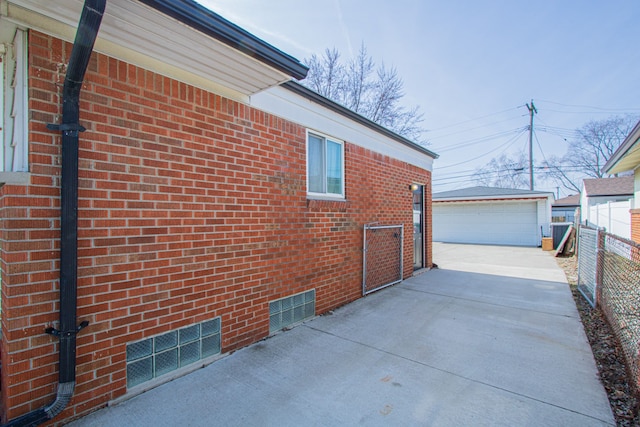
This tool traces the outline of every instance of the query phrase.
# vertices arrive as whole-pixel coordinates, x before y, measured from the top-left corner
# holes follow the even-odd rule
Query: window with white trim
[[[310,195],[325,196],[333,198],[344,198],[344,143],[317,133],[307,132],[307,190]]]
[[[0,138],[2,142],[2,150],[0,150],[0,172],[28,172],[28,145],[27,96],[28,92],[27,85],[27,46],[26,31],[16,27],[4,21],[0,33],[0,77],[2,81],[0,88],[0,97],[2,101],[0,105]]]

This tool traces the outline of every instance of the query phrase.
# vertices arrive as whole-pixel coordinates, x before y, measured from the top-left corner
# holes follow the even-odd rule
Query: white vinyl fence
[[[621,237],[627,239],[631,239],[631,229],[630,218],[631,200],[620,202],[609,202],[589,207],[589,224],[594,227],[605,228],[607,232]]]

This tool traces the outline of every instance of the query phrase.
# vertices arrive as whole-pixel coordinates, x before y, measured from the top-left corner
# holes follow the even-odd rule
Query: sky
[[[534,164],[541,164],[547,157],[565,155],[574,130],[593,120],[603,120],[615,115],[631,114],[640,118],[640,0],[334,0],[197,0],[208,8],[260,38],[303,62],[313,54],[321,55],[326,48],[337,48],[345,59],[355,56],[362,43],[376,63],[395,67],[404,82],[404,104],[408,107],[419,105],[430,149],[441,156],[434,162],[433,192],[446,191],[478,185],[472,176],[475,170],[501,154],[516,155],[529,150],[529,105],[533,102],[537,110],[534,119]],[[554,183],[540,181],[534,190],[558,192]],[[561,188],[560,197],[568,193]]]

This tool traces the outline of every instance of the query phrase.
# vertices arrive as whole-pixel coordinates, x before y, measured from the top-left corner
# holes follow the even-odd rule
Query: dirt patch
[[[591,307],[577,289],[577,261],[575,256],[566,258],[556,258],[557,263],[564,271],[571,289],[578,310],[598,368],[601,381],[607,393],[617,426],[625,427],[640,426],[640,402],[633,393],[627,379],[627,372],[621,347],[604,317],[600,309]]]

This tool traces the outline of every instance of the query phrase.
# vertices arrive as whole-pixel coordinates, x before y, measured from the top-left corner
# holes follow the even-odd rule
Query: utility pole
[[[533,191],[534,189],[534,180],[533,157],[533,123],[534,115],[537,114],[537,110],[534,104],[532,98],[530,106],[528,103],[526,105],[529,111],[530,115],[529,138],[529,161],[530,183],[530,190]]]

